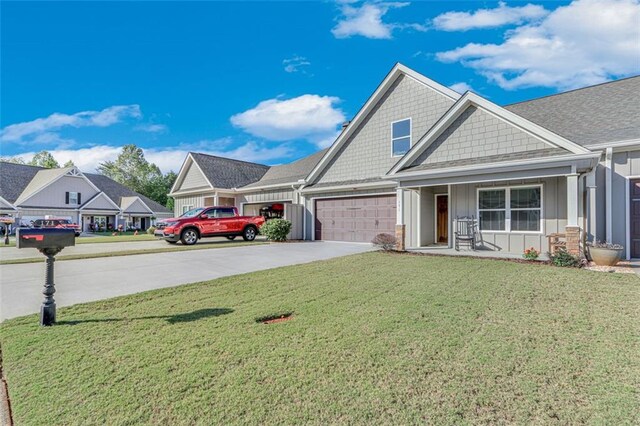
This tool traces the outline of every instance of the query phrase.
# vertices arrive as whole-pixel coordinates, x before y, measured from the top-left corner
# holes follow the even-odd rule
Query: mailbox
[[[60,249],[75,245],[75,231],[72,229],[54,228],[46,229],[41,229],[19,228],[16,232],[16,246],[18,249],[29,248],[33,248],[41,250],[48,249]]]
[[[75,246],[75,230],[71,229],[57,228],[34,229],[26,228],[19,228],[16,232],[16,245],[17,249],[32,248],[36,249],[46,256],[45,284],[42,292],[45,297],[40,312],[40,324],[44,326],[50,326],[54,324],[56,320],[56,304],[53,296],[55,292],[54,275],[54,267],[55,255],[59,253],[64,247]]]

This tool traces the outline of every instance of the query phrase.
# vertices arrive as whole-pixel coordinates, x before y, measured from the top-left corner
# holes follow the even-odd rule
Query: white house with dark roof
[[[4,162],[0,162],[0,214],[13,216],[18,224],[29,225],[32,221],[49,217],[68,219],[75,223],[81,224],[83,231],[89,231],[92,224],[105,230],[110,228],[117,229],[118,225],[144,230],[153,224],[157,218],[165,218],[173,216],[171,211],[146,197],[102,175],[84,173],[75,167],[51,169]]]
[[[216,167],[234,169],[234,160],[198,161],[192,153],[179,174],[196,174],[189,179],[206,186],[206,192],[195,186],[184,189],[178,181],[171,194],[176,198],[176,214],[186,207],[182,196],[189,196],[188,207],[202,206],[205,194],[217,194],[253,215],[259,206],[277,203],[302,207],[301,226],[304,239],[368,242],[378,233],[396,233],[401,249],[453,245],[452,235],[457,218],[475,216],[479,225],[479,245],[485,249],[518,254],[530,246],[547,252],[549,234],[562,234],[570,251],[577,252],[584,240],[604,240],[625,246],[627,257],[640,257],[640,77],[632,77],[502,107],[470,91],[462,95],[398,63],[389,73],[330,148],[287,165],[271,167],[242,163],[244,167],[263,167],[252,182],[234,180],[235,172],[227,169],[224,186],[208,179]]]

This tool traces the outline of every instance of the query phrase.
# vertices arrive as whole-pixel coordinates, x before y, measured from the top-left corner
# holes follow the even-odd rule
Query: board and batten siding
[[[615,152],[612,159],[612,219],[611,217],[612,231],[611,242],[615,244],[619,244],[627,248],[627,233],[631,232],[627,228],[627,178],[632,177],[640,177],[640,151],[634,150],[633,151]],[[604,185],[600,186],[598,181],[598,187],[597,192],[603,194],[601,198],[605,198],[606,189]],[[596,236],[601,240],[605,239],[606,230]],[[602,216],[606,218],[606,210],[603,206],[602,211]],[[606,206],[606,201],[600,204]],[[603,170],[604,175],[607,170]]]
[[[363,121],[327,166],[317,182],[335,182],[376,178],[385,174],[400,158],[392,156],[391,137],[391,124],[396,121],[411,118],[411,143],[413,144],[453,105],[454,101],[408,76],[400,76],[386,94]]]
[[[178,196],[174,197],[174,214],[176,217],[181,215],[183,212],[183,206],[187,205],[195,207],[204,207],[204,195],[193,195],[191,196]]]
[[[548,251],[548,241],[546,235],[557,232],[565,232],[567,211],[566,177],[556,177],[541,179],[512,181],[496,183],[495,185],[477,184],[453,185],[450,203],[451,209],[449,217],[450,222],[457,217],[471,216],[478,217],[477,208],[477,188],[484,188],[542,184],[543,210],[542,230],[538,233],[506,232],[493,232],[485,231],[481,232],[482,239],[481,244],[485,249],[515,253],[523,253],[526,248],[534,247],[544,253]],[[452,224],[450,229],[454,229]]]
[[[24,200],[23,204],[27,206],[39,207],[64,208],[75,208],[80,206],[74,205],[66,204],[66,192],[77,192],[81,194],[81,203],[84,203],[98,193],[87,181],[84,177],[78,176],[64,176],[59,179],[28,199]]]

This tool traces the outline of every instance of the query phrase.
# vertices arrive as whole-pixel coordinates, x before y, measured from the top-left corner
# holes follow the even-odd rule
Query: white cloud
[[[300,72],[304,74],[307,74],[306,68],[311,65],[307,58],[300,56],[295,55],[291,58],[285,59],[283,60],[283,64],[285,72],[289,73],[293,73]]]
[[[354,36],[361,36],[373,39],[388,39],[392,38],[392,33],[395,28],[411,28],[420,31],[426,30],[424,26],[420,24],[413,24],[393,23],[383,22],[383,18],[390,9],[401,8],[411,4],[407,2],[373,2],[366,2],[359,6],[351,5],[355,2],[342,2],[340,9],[342,16],[337,20],[337,24],[331,31],[336,38],[348,38]]]
[[[163,172],[178,171],[188,152],[194,151],[251,162],[266,163],[291,156],[295,153],[292,147],[286,144],[280,144],[276,146],[272,146],[251,141],[235,148],[229,149],[226,139],[210,141],[202,141],[194,145],[181,145],[175,148],[143,148],[147,160],[157,165]],[[92,147],[77,149],[57,149],[49,151],[61,165],[71,159],[79,169],[88,173],[94,173],[101,162],[115,160],[122,150],[121,146],[98,145]],[[37,152],[25,152],[12,155],[10,157],[20,157],[29,162]]]
[[[167,126],[163,124],[158,124],[148,123],[146,124],[141,124],[134,127],[134,131],[135,130],[151,133],[163,133],[169,130]]]
[[[325,140],[335,134],[338,126],[345,121],[345,114],[333,105],[341,100],[336,97],[306,94],[301,96],[287,100],[278,98],[262,101],[256,107],[231,117],[232,124],[255,136],[275,141],[283,141],[299,139],[305,139],[317,144],[323,144]]]
[[[549,13],[544,7],[538,5],[528,4],[524,6],[516,7],[510,7],[501,1],[496,9],[480,9],[473,12],[447,12],[440,15],[433,19],[433,24],[436,29],[447,31],[464,31],[472,29],[493,28],[511,24],[520,24],[542,18]]]
[[[4,142],[23,142],[25,139],[40,138],[55,140],[57,136],[56,131],[66,127],[106,127],[117,123],[126,118],[140,118],[142,115],[139,105],[123,105],[109,107],[99,111],[85,111],[72,114],[54,113],[47,117],[27,122],[18,123],[7,126],[0,131],[0,140]]]
[[[557,8],[539,23],[522,26],[506,33],[504,42],[500,44],[485,44],[471,43],[453,50],[437,53],[436,57],[443,62],[459,61],[466,66],[473,68],[504,89],[513,89],[538,86],[568,89],[599,83],[613,78],[631,75],[640,72],[640,62],[638,54],[640,35],[640,2],[636,0],[577,0],[568,5]]]
[[[458,93],[462,94],[468,91],[474,91],[473,89],[468,83],[464,82],[460,82],[450,85],[449,88],[450,88]]]

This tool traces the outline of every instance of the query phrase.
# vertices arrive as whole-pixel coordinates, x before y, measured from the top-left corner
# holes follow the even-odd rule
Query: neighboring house
[[[5,162],[0,162],[0,213],[14,215],[18,224],[28,225],[34,220],[48,217],[65,218],[82,225],[82,231],[89,231],[91,224],[102,226],[105,230],[110,226],[116,229],[120,224],[139,229],[145,229],[152,225],[156,218],[165,218],[173,216],[171,211],[150,199],[102,175],[83,173],[75,167],[51,169]]]
[[[478,218],[483,248],[520,254],[527,247],[548,251],[547,234],[566,233],[568,249],[575,253],[583,239],[604,240],[625,245],[627,257],[640,257],[640,77],[629,78],[501,107],[474,93],[459,94],[399,64],[394,67],[329,149],[286,165],[270,167],[190,153],[171,194],[176,198],[176,215],[186,208],[179,200],[188,193],[188,207],[203,207],[205,197],[225,196],[225,203],[233,203],[249,215],[270,203],[284,203],[289,210],[303,213],[290,215],[305,239],[369,242],[377,233],[396,233],[401,248],[415,248],[440,244],[452,246],[455,218],[470,216]],[[236,163],[260,171],[250,183],[244,174],[226,170],[225,175],[231,177],[222,185],[207,177],[216,174],[216,167],[233,169]],[[197,158],[214,158],[208,166]],[[182,186],[191,173],[189,186]]]

